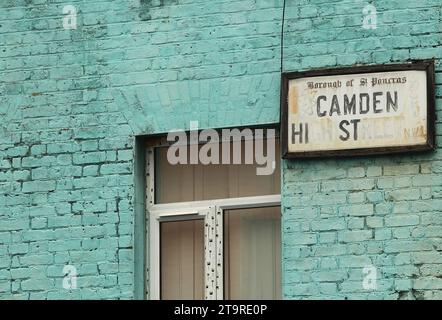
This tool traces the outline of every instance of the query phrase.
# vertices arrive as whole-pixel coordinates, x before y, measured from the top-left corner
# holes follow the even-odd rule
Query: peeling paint
[[[294,86],[290,88],[289,103],[289,104],[291,107],[291,113],[293,114],[297,114],[298,112],[298,89]]]

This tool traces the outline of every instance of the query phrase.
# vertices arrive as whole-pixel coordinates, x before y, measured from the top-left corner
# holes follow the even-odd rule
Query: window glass
[[[183,300],[204,299],[204,223],[202,219],[192,220],[168,222],[162,222],[160,239],[161,245],[161,299],[171,300],[172,299]]]
[[[241,154],[243,159],[242,164],[183,164],[171,165],[167,159],[167,147],[159,147],[155,149],[155,203],[162,203],[192,201],[253,196],[280,194],[280,171],[279,140],[276,140],[275,153],[273,158],[275,161],[275,169],[271,175],[257,175],[256,167],[263,167],[266,165],[258,165],[255,160],[253,164],[244,164],[245,141],[241,142]],[[230,151],[231,158],[233,155],[233,143],[229,143],[231,152]],[[264,147],[264,154],[267,155],[266,143],[263,143]],[[220,146],[220,160],[222,156],[222,146]],[[252,159],[256,160],[255,155]],[[232,159],[229,163],[233,163]]]
[[[254,299],[258,300],[265,299],[281,299],[281,226],[280,207],[271,207],[267,208],[239,209],[224,211],[224,298],[233,300],[244,299]]]

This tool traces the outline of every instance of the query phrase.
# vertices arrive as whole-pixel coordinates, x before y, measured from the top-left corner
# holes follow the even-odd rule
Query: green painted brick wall
[[[201,127],[222,127],[279,122],[279,112],[282,0],[167,0],[93,1],[11,0],[0,3],[0,159],[0,298],[27,299],[76,298],[80,299],[113,298],[130,299],[136,296],[134,249],[135,212],[135,195],[139,197],[134,154],[135,136],[163,132],[176,128],[188,128],[190,120],[198,120]],[[441,298],[442,204],[442,157],[439,150],[431,154],[295,162],[283,161],[283,293],[285,298]],[[347,65],[401,62],[411,59],[436,58],[437,73],[437,113],[441,112],[442,33],[441,0],[373,1],[378,11],[378,29],[364,30],[362,24],[364,1],[286,0],[283,71]],[[362,268],[369,263],[378,269],[378,290],[362,290]],[[63,266],[76,265],[78,274],[78,290],[63,290]],[[63,30],[63,7],[70,4],[78,9],[78,29]]]
[[[442,155],[440,136],[442,109],[442,4],[441,0],[369,1],[377,10],[377,29],[362,28],[363,10],[368,1],[287,1],[284,52],[284,70],[299,70],[360,64],[380,64],[400,62],[416,59],[436,59],[437,125],[438,147],[435,153],[300,161],[285,161],[283,171],[283,284],[285,297],[299,299],[442,299],[442,173],[441,169]],[[377,289],[364,290],[365,267],[375,268],[377,277]]]
[[[202,128],[278,122],[280,50],[281,1],[128,1],[124,0],[86,1],[15,0],[0,2],[0,116],[2,120],[0,129],[0,298],[28,299],[91,298],[134,298],[134,291],[139,284],[134,284],[134,257],[134,211],[136,207],[134,184],[134,151],[136,135],[165,132],[175,128],[188,128],[190,120],[198,120]],[[63,6],[73,4],[78,10],[78,29],[63,30]],[[77,290],[65,290],[62,286],[64,265],[73,265],[78,269]]]

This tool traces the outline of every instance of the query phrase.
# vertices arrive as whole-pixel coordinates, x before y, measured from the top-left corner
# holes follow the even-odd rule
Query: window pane
[[[245,141],[241,143],[241,154],[243,159],[242,164],[210,164],[206,165],[200,164],[183,164],[171,165],[167,159],[167,147],[155,148],[155,202],[160,203],[192,201],[266,195],[276,194],[280,194],[280,170],[279,141],[276,139],[275,153],[274,158],[276,163],[274,172],[270,175],[256,175],[256,167],[263,167],[263,165],[251,164],[244,164]],[[217,143],[220,153],[220,159],[222,156],[222,147]],[[229,143],[231,150],[230,155],[233,156],[233,144]],[[267,154],[266,142],[264,144],[264,153]]]
[[[229,210],[224,212],[224,285],[225,299],[281,299],[281,281],[280,277],[281,271],[281,238],[280,207],[273,207],[269,208],[262,208]]]
[[[161,299],[185,299],[189,300],[196,299],[200,300],[204,298],[204,223],[202,219],[196,220],[169,222],[161,222]]]

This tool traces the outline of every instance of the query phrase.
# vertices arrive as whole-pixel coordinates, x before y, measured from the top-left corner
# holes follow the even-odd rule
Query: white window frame
[[[154,204],[155,194],[155,147],[148,147],[146,160],[147,164],[146,176],[147,186],[147,208],[146,219],[148,224],[147,235],[148,242],[146,260],[147,271],[146,278],[148,291],[147,298],[154,300],[160,300],[160,280],[161,276],[160,263],[160,223],[164,221],[178,221],[205,218],[204,229],[205,247],[204,251],[205,267],[205,300],[222,300],[224,293],[223,272],[224,268],[223,259],[223,210],[271,207],[281,206],[281,194],[246,197],[231,198],[197,201],[180,202],[161,204]],[[208,241],[216,237],[217,241]],[[213,232],[219,236],[214,236]]]

